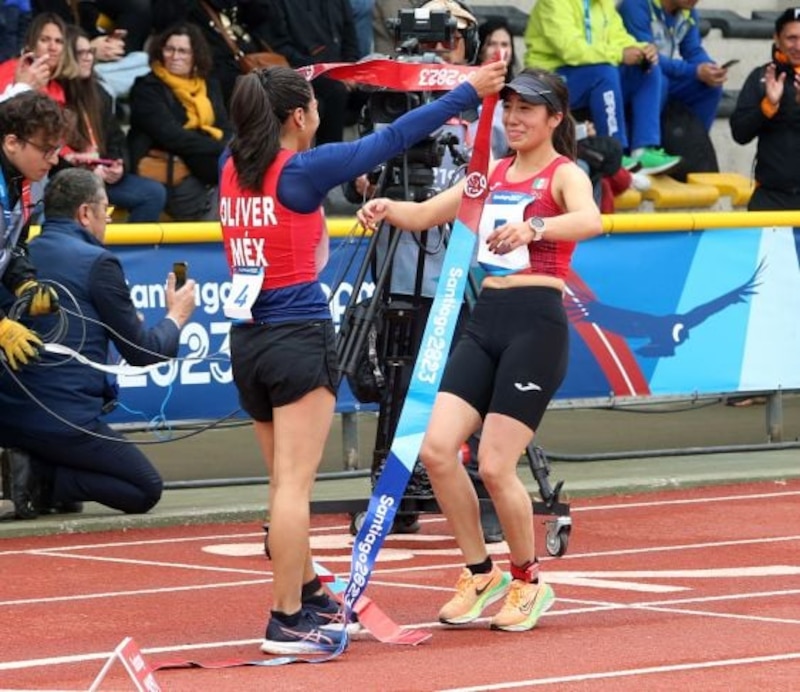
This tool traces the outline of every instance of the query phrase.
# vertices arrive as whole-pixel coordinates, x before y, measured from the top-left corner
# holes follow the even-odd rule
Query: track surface
[[[164,690],[188,691],[350,689],[393,691],[534,689],[575,690],[797,690],[800,683],[800,480],[580,500],[572,504],[573,536],[566,557],[543,560],[543,574],[554,586],[558,602],[533,632],[518,634],[489,631],[486,619],[461,629],[442,628],[435,619],[460,570],[457,550],[441,517],[425,516],[421,534],[388,538],[367,594],[399,623],[431,630],[433,638],[418,647],[390,646],[366,637],[353,642],[342,657],[326,664],[158,671],[155,678]],[[5,540],[0,546],[0,689],[87,690],[117,643],[132,635],[150,663],[183,658],[208,662],[231,658],[264,659],[258,648],[269,604],[270,578],[259,526],[234,524]],[[349,570],[350,542],[347,516],[315,516],[313,545],[317,560],[341,575]],[[101,690],[131,690],[121,665],[114,664]],[[492,546],[498,561],[505,565],[505,547]]]

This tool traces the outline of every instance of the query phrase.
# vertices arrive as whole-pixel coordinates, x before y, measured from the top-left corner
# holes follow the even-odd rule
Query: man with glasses
[[[23,314],[38,316],[59,310],[58,299],[53,289],[37,281],[35,269],[27,254],[26,240],[37,202],[41,197],[41,182],[58,159],[59,142],[65,127],[61,107],[46,95],[32,91],[24,91],[0,103],[0,227],[0,276],[4,288],[8,291],[5,308],[13,302],[12,313],[17,317]],[[38,356],[42,341],[37,334],[0,309],[0,358],[6,368],[17,370]],[[7,453],[2,458],[3,495],[15,503],[15,510],[24,516],[26,509],[23,499],[30,472],[28,464]]]
[[[0,104],[0,237],[0,273],[4,287],[17,298],[16,308],[34,317],[58,310],[58,297],[51,288],[36,282],[36,272],[27,255],[26,244],[29,226],[33,219],[37,201],[42,197],[39,184],[57,161],[64,121],[61,109],[51,98],[39,93],[28,90]],[[35,333],[10,318],[0,309],[0,355],[12,369],[17,369],[36,356],[41,342]]]
[[[76,511],[88,499],[127,513],[145,513],[159,501],[163,483],[158,472],[144,454],[101,419],[114,406],[115,390],[104,373],[81,363],[71,356],[43,353],[40,367],[29,368],[15,377],[0,377],[0,445],[15,448],[15,456],[26,459],[29,470],[26,495],[18,497],[25,518],[32,518],[44,511]],[[108,362],[110,341],[129,365],[145,365],[166,360],[177,355],[180,332],[195,308],[195,282],[191,280],[176,290],[174,273],[168,273],[163,293],[166,315],[149,330],[138,316],[119,260],[103,246],[110,207],[103,182],[87,169],[73,168],[61,171],[49,182],[44,195],[45,220],[41,234],[30,243],[30,254],[42,277],[57,287],[66,317],[65,324],[57,325],[55,316],[41,318],[48,332],[58,326],[65,330],[59,344],[77,351],[94,363]]]

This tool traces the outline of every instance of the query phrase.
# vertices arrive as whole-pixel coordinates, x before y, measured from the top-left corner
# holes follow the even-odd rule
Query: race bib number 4
[[[235,267],[232,279],[232,287],[228,299],[223,307],[223,312],[228,319],[248,321],[252,320],[252,307],[261,292],[264,276],[264,267]]]

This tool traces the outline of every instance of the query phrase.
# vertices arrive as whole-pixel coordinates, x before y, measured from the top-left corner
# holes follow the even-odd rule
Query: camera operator
[[[753,70],[747,78],[740,92],[735,109],[730,118],[732,137],[738,144],[745,144],[758,137],[755,170],[756,188],[748,204],[748,210],[800,210],[800,158],[797,153],[800,142],[800,7],[785,10],[776,20],[772,61]]]
[[[16,516],[31,519],[43,511],[79,511],[82,501],[92,500],[127,513],[145,513],[160,500],[163,482],[158,472],[143,453],[100,419],[113,405],[113,390],[104,373],[67,356],[45,353],[39,367],[29,368],[13,378],[9,370],[0,375],[0,406],[4,412],[0,427],[0,443],[13,458]],[[103,181],[86,169],[74,168],[61,171],[46,186],[44,201],[45,222],[40,235],[30,243],[30,253],[43,278],[57,284],[63,306],[81,314],[70,316],[61,344],[79,352],[91,361],[107,363],[110,339],[127,362],[136,366],[156,363],[177,355],[180,331],[195,307],[194,280],[176,291],[174,274],[168,273],[165,292],[166,316],[150,330],[145,327],[137,313],[119,260],[103,246],[109,207]],[[58,328],[55,316],[40,319],[48,329]]]
[[[390,443],[394,436],[398,415],[408,389],[413,368],[413,361],[419,348],[443,264],[446,247],[444,227],[435,227],[421,233],[401,233],[389,269],[388,294],[381,299],[394,306],[411,304],[413,315],[408,346],[410,362],[397,366],[396,381],[388,393],[393,399],[388,406],[381,406],[381,420],[378,427],[377,456],[385,445],[381,439],[385,435],[385,442]],[[477,118],[477,111],[471,111],[451,119],[440,131],[435,142],[428,143],[429,150],[440,149],[438,165],[433,163],[427,168],[430,178],[427,185],[405,189],[401,186],[385,186],[378,194],[420,201],[453,184],[463,172],[464,157],[463,152],[471,140],[470,126]],[[465,4],[451,0],[432,0],[421,5],[421,11],[448,11],[455,24],[451,43],[419,46],[413,38],[401,44],[419,49],[432,48],[438,62],[461,65],[478,63],[478,21]],[[465,464],[482,499],[481,507],[485,538],[491,543],[503,540],[499,523],[478,474],[477,443],[471,439],[469,458]],[[350,202],[359,203],[376,192],[375,186],[366,175],[345,187],[345,195]],[[420,530],[416,514],[400,513],[394,521],[395,533],[410,533]],[[377,239],[376,268],[384,264],[391,235],[395,232],[383,232]],[[417,495],[419,485],[427,486],[421,466],[417,465],[408,490],[409,495]],[[459,325],[463,322],[467,309],[462,308]],[[395,36],[398,44],[402,38],[398,27]],[[422,54],[421,61],[430,61],[430,54]],[[420,163],[411,163],[407,167],[416,166],[418,175]]]

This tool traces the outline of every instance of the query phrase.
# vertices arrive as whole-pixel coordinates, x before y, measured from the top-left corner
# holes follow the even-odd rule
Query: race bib
[[[528,246],[520,246],[508,253],[501,255],[490,251],[487,244],[487,238],[496,228],[506,223],[522,222],[524,218],[524,211],[534,200],[533,196],[522,192],[494,191],[489,193],[479,225],[479,241],[477,258],[478,262],[488,275],[504,275],[514,273],[530,267]]]
[[[245,321],[253,320],[251,309],[261,291],[264,277],[264,266],[258,267],[235,267],[232,279],[232,287],[228,298],[223,307],[224,315],[229,319]]]

